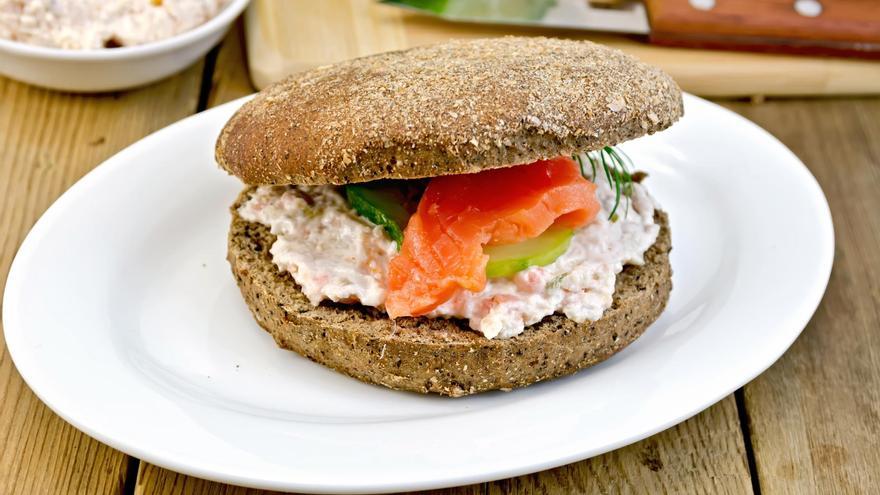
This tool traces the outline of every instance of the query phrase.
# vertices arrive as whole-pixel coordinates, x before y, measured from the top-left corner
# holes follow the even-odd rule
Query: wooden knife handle
[[[859,56],[870,58],[880,58],[880,0],[806,0],[820,4],[820,12],[813,17],[800,13],[796,7],[797,0],[645,0],[651,25],[651,42],[664,45],[691,46],[799,53]],[[802,3],[798,7],[816,7]],[[808,9],[801,8],[802,12],[811,13]]]

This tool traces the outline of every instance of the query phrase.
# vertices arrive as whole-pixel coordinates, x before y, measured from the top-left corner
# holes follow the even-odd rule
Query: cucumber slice
[[[486,270],[489,278],[510,276],[531,266],[544,266],[553,262],[567,250],[573,235],[573,229],[552,227],[537,237],[513,244],[485,247],[483,252],[490,256]]]
[[[359,214],[374,224],[383,227],[390,237],[396,242],[399,250],[403,240],[403,231],[410,217],[410,213],[406,207],[407,199],[401,189],[385,182],[370,183],[350,185],[345,186],[346,196],[352,208]]]

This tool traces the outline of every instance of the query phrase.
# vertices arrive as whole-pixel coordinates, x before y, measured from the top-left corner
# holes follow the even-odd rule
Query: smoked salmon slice
[[[595,195],[596,186],[582,176],[576,163],[566,156],[529,164],[469,174],[436,177],[430,180],[415,212],[408,221],[400,251],[391,261],[389,267],[389,290],[385,305],[389,317],[424,315],[450,298],[460,288],[478,292],[485,287],[488,256],[483,253],[483,246],[516,243],[538,236],[554,224],[562,227],[577,228],[593,220],[600,208]]]

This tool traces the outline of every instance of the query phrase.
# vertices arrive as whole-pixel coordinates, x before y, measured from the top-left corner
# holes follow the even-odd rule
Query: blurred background
[[[450,38],[500,36],[509,34],[554,36],[590,40],[616,47],[669,71],[685,91],[709,97],[750,97],[808,95],[866,94],[880,92],[880,5],[871,0],[653,0],[642,2],[626,0],[426,0],[293,2],[281,0],[255,0],[245,15],[245,34],[251,78],[258,88],[290,72],[362,55],[441,41]]]
[[[245,0],[136,0],[117,2],[58,0],[0,0],[0,72],[14,79],[53,89],[90,92],[126,89],[159,80],[200,61],[232,24],[247,55],[224,63],[246,64],[250,81],[257,90],[290,73],[354,57],[457,38],[515,35],[539,35],[591,40],[622,49],[671,73],[685,91],[708,97],[746,97],[875,94],[880,91],[880,5],[874,0],[267,0],[253,0],[240,21],[235,20],[249,2]]]

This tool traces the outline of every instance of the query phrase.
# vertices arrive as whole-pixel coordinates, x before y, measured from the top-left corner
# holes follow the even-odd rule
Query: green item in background
[[[429,12],[445,18],[463,20],[478,18],[486,22],[520,22],[528,20],[536,21],[542,19],[550,8],[556,5],[556,0],[382,0],[383,3]]]

